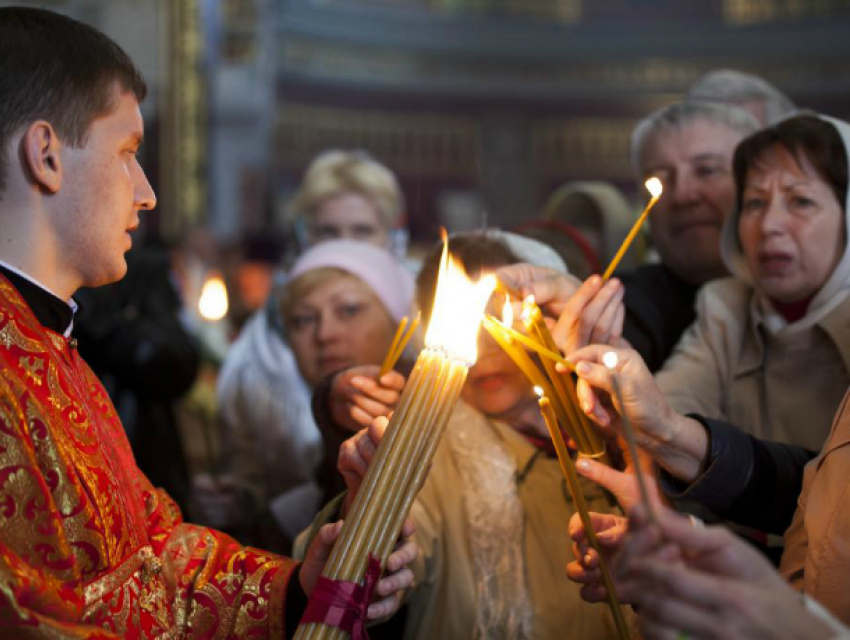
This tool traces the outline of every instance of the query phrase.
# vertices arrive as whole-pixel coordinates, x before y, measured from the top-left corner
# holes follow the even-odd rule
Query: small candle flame
[[[212,275],[204,282],[198,304],[198,311],[203,318],[208,321],[216,321],[220,320],[227,314],[228,308],[228,296],[226,287],[222,278],[218,275]]]
[[[603,356],[603,363],[608,369],[615,370],[618,363],[618,357],[616,353],[612,351],[608,351]]]
[[[448,253],[448,239],[444,236],[444,242],[433,309],[425,339],[426,347],[444,350],[449,355],[472,365],[477,360],[477,340],[479,327],[487,304],[498,282],[495,274],[489,274],[474,282],[469,278],[460,262]]]
[[[535,385],[534,387],[534,391],[537,396],[541,398],[542,398],[544,394],[544,390],[539,386]]]
[[[529,294],[524,300],[521,316],[524,321],[530,317],[532,308],[535,304],[535,298],[533,294]]]
[[[502,316],[502,322],[505,326],[509,327],[513,327],[513,309],[511,303],[510,296],[506,296],[506,300],[503,307]]]
[[[663,187],[662,183],[659,178],[655,177],[650,177],[645,183],[645,187],[650,193],[653,198],[659,198],[663,191]]]

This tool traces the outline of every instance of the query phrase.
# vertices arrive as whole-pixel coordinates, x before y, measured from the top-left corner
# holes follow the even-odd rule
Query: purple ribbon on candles
[[[369,640],[365,625],[368,606],[382,571],[381,561],[370,553],[368,559],[363,585],[343,580],[335,580],[321,576],[318,580],[301,620],[301,624],[318,623],[341,629],[349,634],[352,640]]]

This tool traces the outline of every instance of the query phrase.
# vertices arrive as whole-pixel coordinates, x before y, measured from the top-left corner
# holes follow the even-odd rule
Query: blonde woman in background
[[[291,532],[281,532],[268,502],[277,497],[286,502],[281,493],[292,489],[287,510],[304,515],[308,523],[319,503],[320,495],[313,484],[314,471],[321,458],[321,443],[311,410],[311,387],[300,373],[296,357],[289,343],[280,310],[282,293],[288,276],[282,273],[281,282],[262,309],[250,318],[229,350],[218,377],[217,390],[221,441],[227,442],[225,435],[249,429],[257,433],[267,430],[285,430],[294,450],[310,449],[309,462],[268,478],[266,487],[275,490],[254,492],[255,509],[245,510],[245,492],[225,479],[213,484],[207,476],[197,478],[195,494],[199,518],[220,527],[234,528],[250,542],[270,548],[286,549]],[[404,201],[397,179],[389,169],[362,151],[332,150],[319,155],[309,166],[289,208],[289,215],[305,250],[329,240],[352,240],[389,250],[403,219]],[[396,242],[395,258],[400,251]]]

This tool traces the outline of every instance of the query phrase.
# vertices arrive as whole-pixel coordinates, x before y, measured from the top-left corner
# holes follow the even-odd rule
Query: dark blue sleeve
[[[760,440],[727,423],[690,414],[706,428],[710,438],[710,451],[704,470],[694,482],[687,484],[677,480],[662,470],[660,477],[661,490],[671,499],[697,502],[727,520],[771,533],[782,534],[790,524],[802,486],[803,468],[817,454],[801,447]]]

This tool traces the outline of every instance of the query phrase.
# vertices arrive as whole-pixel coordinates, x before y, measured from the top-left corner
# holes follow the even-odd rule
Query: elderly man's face
[[[720,257],[720,237],[724,220],[734,207],[735,187],[731,169],[733,151],[744,135],[723,124],[700,119],[679,128],[670,128],[657,133],[647,140],[640,158],[640,162],[644,177],[656,176],[662,180],[665,192],[650,215],[650,231],[652,240],[664,264],[679,277],[691,283],[703,283],[726,273]]]

